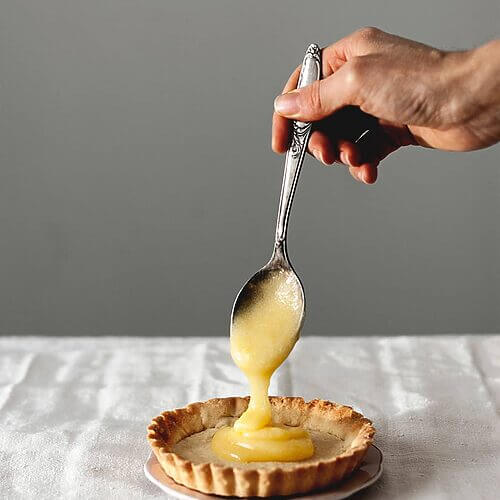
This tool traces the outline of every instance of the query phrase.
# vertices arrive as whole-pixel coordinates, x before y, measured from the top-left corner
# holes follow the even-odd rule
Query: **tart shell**
[[[292,467],[275,466],[265,468],[257,461],[254,468],[241,468],[236,464],[195,463],[180,456],[172,451],[175,444],[191,435],[216,426],[220,421],[229,417],[238,417],[247,409],[249,398],[231,397],[214,399],[191,404],[184,408],[164,412],[153,420],[148,428],[148,440],[164,472],[178,483],[204,493],[226,496],[246,497],[251,496],[265,497],[303,493],[329,486],[344,479],[358,467],[372,442],[375,430],[371,422],[349,407],[321,400],[306,402],[300,397],[270,397],[274,423],[318,430],[348,437],[349,447],[340,454],[327,459],[306,463],[294,462]]]

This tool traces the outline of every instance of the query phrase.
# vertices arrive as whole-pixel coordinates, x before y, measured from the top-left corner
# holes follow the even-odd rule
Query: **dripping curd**
[[[298,427],[276,426],[272,424],[271,406],[268,397],[268,389],[271,376],[287,357],[298,339],[302,312],[301,299],[301,291],[294,275],[284,270],[279,270],[259,286],[259,295],[247,308],[240,311],[234,319],[231,329],[231,354],[234,361],[245,375],[249,383],[251,396],[248,408],[235,423],[233,427],[225,427],[216,432],[212,440],[212,449],[219,458],[230,461],[252,462],[263,461],[296,461],[311,457],[314,452],[312,441],[307,431]]]

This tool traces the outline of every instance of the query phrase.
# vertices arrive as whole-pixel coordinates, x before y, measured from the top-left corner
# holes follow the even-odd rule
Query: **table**
[[[247,393],[245,381],[230,359],[227,338],[92,338],[0,337],[0,499],[48,498],[131,499],[166,498],[143,476],[143,464],[150,450],[145,437],[149,420],[164,410],[216,396],[242,395]],[[322,398],[350,405],[373,420],[377,428],[376,442],[385,454],[385,470],[381,480],[356,498],[455,499],[499,498],[500,485],[500,335],[372,337],[305,337],[300,340],[290,358],[275,376],[271,384],[271,394],[302,396],[307,399]]]

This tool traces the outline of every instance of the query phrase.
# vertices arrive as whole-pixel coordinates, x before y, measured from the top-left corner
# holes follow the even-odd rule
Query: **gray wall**
[[[226,334],[230,309],[237,289],[270,255],[283,161],[269,150],[272,102],[309,42],[329,43],[361,26],[371,25],[445,48],[469,48],[498,35],[499,0],[391,1],[275,1],[271,2],[134,0],[1,0],[0,9],[0,334],[92,335],[97,334],[158,335]],[[291,220],[289,248],[292,260],[305,285],[308,302],[307,334],[373,334],[485,332],[500,331],[499,294],[500,147],[462,155],[413,148],[399,152],[383,163],[380,180],[373,188],[355,183],[343,169],[325,168],[308,159],[300,182]]]

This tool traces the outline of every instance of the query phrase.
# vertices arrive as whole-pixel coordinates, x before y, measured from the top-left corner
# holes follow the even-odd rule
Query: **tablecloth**
[[[164,494],[144,478],[143,465],[150,451],[145,437],[148,421],[162,411],[216,396],[243,395],[247,393],[246,381],[230,359],[227,338],[84,338],[2,337],[0,341],[0,498],[11,500],[36,498],[137,499],[165,498]],[[463,336],[370,338],[350,337],[305,337],[300,340],[288,361],[280,369],[271,382],[271,394],[302,396],[307,399],[322,398],[350,405],[374,421],[377,428],[376,442],[385,455],[385,471],[380,481],[361,494],[358,498],[453,499],[500,498],[500,335],[480,336]]]

